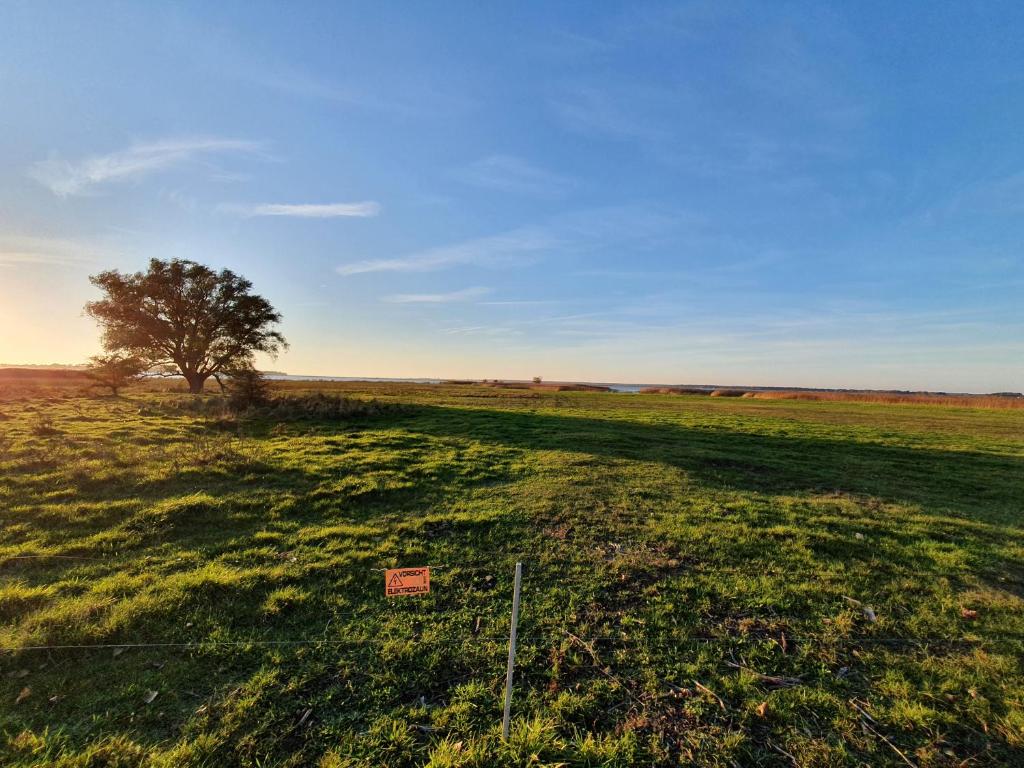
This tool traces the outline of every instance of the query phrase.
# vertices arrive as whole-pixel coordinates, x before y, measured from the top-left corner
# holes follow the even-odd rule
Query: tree
[[[534,376],[532,380],[534,384],[538,384],[542,383],[542,377],[540,376]]]
[[[113,269],[91,277],[91,282],[103,291],[103,299],[87,303],[84,310],[101,325],[104,346],[108,351],[141,358],[150,368],[179,373],[185,378],[192,393],[200,393],[207,379],[226,370],[251,368],[256,351],[274,355],[287,346],[284,336],[271,328],[282,319],[266,299],[251,293],[251,282],[227,269],[218,272],[190,260],[163,261],[152,258],[148,271],[125,275]]]
[[[109,388],[115,397],[119,394],[120,389],[138,380],[147,368],[145,361],[135,356],[128,356],[115,353],[107,355],[98,355],[90,358],[90,364],[86,371],[87,376],[101,386]]]

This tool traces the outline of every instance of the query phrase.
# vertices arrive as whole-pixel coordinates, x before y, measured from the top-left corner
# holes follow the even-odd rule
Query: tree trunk
[[[207,377],[202,375],[185,373],[184,375],[189,386],[189,390],[191,394],[198,394],[202,393],[204,387],[205,381]]]

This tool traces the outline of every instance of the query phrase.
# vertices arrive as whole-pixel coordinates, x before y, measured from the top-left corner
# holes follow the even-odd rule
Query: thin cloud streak
[[[625,90],[629,97],[613,91],[606,82],[599,87],[587,85],[561,88],[561,94],[548,99],[548,105],[558,120],[567,130],[587,136],[606,137],[618,140],[636,140],[644,142],[652,142],[664,140],[671,135],[662,125],[662,118],[654,119],[649,108],[644,109],[636,103],[641,94],[656,103],[663,102],[670,103],[679,96],[670,92],[658,93],[656,100],[650,98],[651,88],[644,90],[632,85]]]
[[[695,226],[690,217],[678,211],[671,215],[639,206],[614,206],[568,213],[553,217],[539,225],[520,228],[493,235],[423,250],[401,257],[358,261],[337,266],[335,271],[342,276],[381,272],[422,272],[435,271],[461,265],[471,265],[490,268],[520,267],[535,264],[546,256],[579,257],[585,254],[593,255],[611,250],[644,249],[664,242],[671,231]]]
[[[333,218],[367,218],[377,216],[381,210],[380,204],[374,201],[363,201],[348,203],[307,204],[282,204],[274,203],[252,204],[227,204],[220,206],[220,210],[240,215],[248,218],[255,217]]]
[[[544,305],[562,304],[567,302],[560,300],[506,300],[504,301],[488,301],[478,302],[483,306],[521,306]]]
[[[481,159],[453,173],[454,177],[464,183],[483,188],[520,195],[547,198],[561,197],[574,185],[573,181],[562,175],[546,170],[519,158],[506,155],[493,155]]]
[[[446,293],[424,294],[395,294],[381,298],[385,303],[409,304],[414,303],[443,304],[468,301],[490,293],[493,289],[478,286]]]
[[[544,251],[556,246],[557,240],[547,233],[537,230],[516,230],[505,234],[476,239],[453,245],[429,249],[398,258],[365,260],[337,266],[335,271],[342,276],[379,272],[421,272],[434,271],[458,265],[504,266],[534,263]]]
[[[11,267],[18,265],[34,265],[75,266],[96,263],[99,249],[71,240],[56,238],[25,236],[0,237],[0,266]]]
[[[251,79],[265,87],[300,98],[326,101],[348,106],[362,108],[402,117],[414,116],[421,111],[412,103],[393,95],[386,98],[375,96],[372,90],[358,89],[351,86],[334,83],[304,72],[287,68],[283,68],[278,71],[268,73],[264,76],[253,78],[247,75],[245,79]]]
[[[54,152],[45,160],[35,163],[29,171],[29,176],[62,198],[88,194],[96,187],[107,183],[128,181],[193,159],[201,155],[232,152],[237,153],[257,153],[263,150],[263,144],[257,141],[205,137],[199,138],[169,139],[155,142],[134,144],[126,149],[103,155],[94,155],[77,162],[68,162]]]

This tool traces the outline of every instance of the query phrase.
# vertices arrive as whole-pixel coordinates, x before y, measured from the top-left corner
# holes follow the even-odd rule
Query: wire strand
[[[29,645],[23,646],[0,646],[0,652],[9,653],[50,650],[78,650],[180,648],[200,649],[222,647],[261,647],[326,645],[333,646],[350,645],[354,647],[382,646],[392,642],[425,641],[421,636],[407,636],[354,640],[346,639],[312,638],[277,640],[243,640],[231,641],[199,640],[191,641]],[[915,637],[872,637],[826,638],[818,636],[786,636],[786,642],[799,645],[818,644],[822,646],[887,644],[896,645],[982,645],[1002,642],[1013,643],[1024,643],[1024,634],[1006,634],[980,638]],[[693,643],[708,644],[738,641],[762,641],[777,642],[774,638],[745,635],[731,636],[709,635],[697,635],[645,638],[625,638],[608,635],[589,635],[577,632],[585,642],[613,642],[628,646]],[[564,640],[566,629],[549,634],[529,633],[520,634],[517,639],[525,643],[559,641]],[[472,637],[471,641],[505,642],[509,636],[503,635],[479,635]],[[470,645],[474,643],[465,641],[454,647]]]

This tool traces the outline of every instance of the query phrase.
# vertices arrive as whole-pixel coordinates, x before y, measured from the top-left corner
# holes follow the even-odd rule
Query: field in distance
[[[81,397],[80,382],[0,388],[0,764],[7,766],[489,766],[493,765],[994,766],[1024,764],[1024,410],[826,401],[545,391],[461,385],[285,382],[275,385],[282,404],[240,417],[227,415],[217,394],[192,397],[163,382],[131,389],[121,398]],[[502,742],[500,723],[514,563],[525,564],[512,735]],[[386,598],[383,568],[432,565],[429,595]]]

